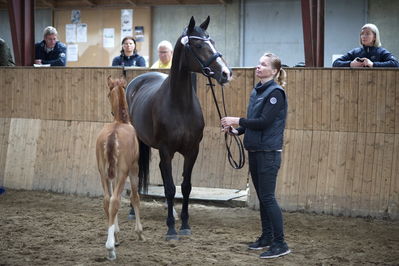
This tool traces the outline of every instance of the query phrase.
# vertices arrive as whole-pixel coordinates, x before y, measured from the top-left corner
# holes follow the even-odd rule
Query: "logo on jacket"
[[[274,105],[275,104],[277,103],[277,99],[275,97],[271,97],[270,99],[270,103]]]

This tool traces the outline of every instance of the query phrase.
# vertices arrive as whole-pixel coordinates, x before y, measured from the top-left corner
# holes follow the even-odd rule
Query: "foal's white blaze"
[[[221,58],[222,57],[217,57],[216,61],[222,68],[222,73],[226,73],[227,77],[228,77],[228,81],[230,81],[232,79],[230,71],[230,69],[229,69]],[[208,40],[206,41],[205,41],[209,46],[214,54],[218,52],[216,50],[212,43]]]

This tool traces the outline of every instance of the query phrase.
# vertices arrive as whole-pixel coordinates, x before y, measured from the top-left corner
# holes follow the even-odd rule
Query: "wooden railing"
[[[294,68],[287,69],[288,77],[287,93],[289,105],[282,165],[279,173],[277,195],[283,208],[289,210],[302,210],[355,216],[356,215],[399,218],[399,69],[344,69]],[[106,95],[105,80],[110,75],[117,77],[123,74],[122,68],[2,68],[0,70],[0,136],[0,185],[13,188],[44,189],[62,192],[97,195],[101,194],[94,154],[94,144],[96,136],[104,123],[112,120]],[[201,103],[206,123],[206,127],[200,153],[193,174],[193,186],[200,186],[245,189],[248,178],[248,168],[239,171],[233,170],[226,160],[223,139],[219,127],[219,119],[204,77],[197,75],[197,93]],[[256,80],[253,68],[235,68],[234,80],[224,88],[228,115],[245,116],[248,97]],[[161,183],[156,152],[151,165],[151,183],[156,184]],[[177,184],[181,182],[182,157],[176,156],[174,160],[174,177]],[[127,80],[150,70],[146,69],[126,70]],[[249,201],[250,206],[257,206],[256,194],[251,190]],[[221,88],[216,86],[217,98],[221,102]]]

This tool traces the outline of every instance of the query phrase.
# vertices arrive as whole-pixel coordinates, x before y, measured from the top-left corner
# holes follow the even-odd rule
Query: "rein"
[[[225,146],[227,151],[227,155],[229,163],[234,169],[242,169],[245,164],[245,153],[243,144],[241,140],[237,135],[233,134],[231,135],[232,137],[228,143],[228,135],[229,135],[226,131],[224,136],[225,142]],[[212,93],[214,102],[220,119],[222,118],[221,112],[219,106],[217,102],[215,93],[214,88],[215,85],[212,83],[211,76],[209,75],[205,75],[208,79],[208,84],[206,85],[210,86]],[[234,139],[239,151],[239,157],[238,162],[234,159],[230,149],[232,142],[233,137]],[[224,92],[224,88],[225,87],[221,86],[222,90],[222,98],[223,108],[225,116],[227,116],[226,108],[225,105]]]

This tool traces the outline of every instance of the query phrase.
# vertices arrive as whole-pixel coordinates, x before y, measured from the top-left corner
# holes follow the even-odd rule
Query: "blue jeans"
[[[281,152],[275,151],[258,151],[256,152],[248,152],[249,157],[249,167],[252,179],[260,204],[260,214],[262,225],[262,238],[274,241],[272,242],[282,243],[284,242],[283,221],[282,213],[275,197],[275,193],[277,174],[281,164]]]

